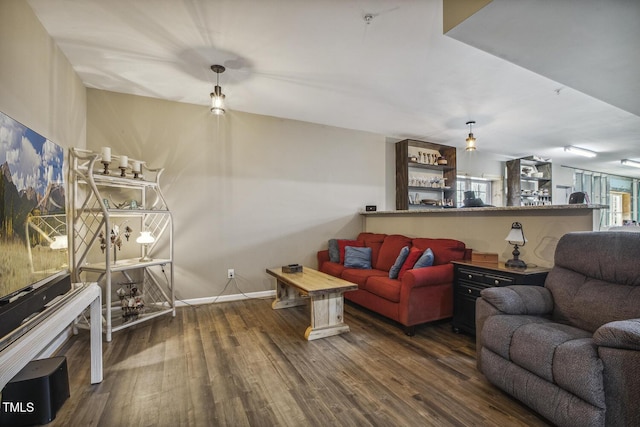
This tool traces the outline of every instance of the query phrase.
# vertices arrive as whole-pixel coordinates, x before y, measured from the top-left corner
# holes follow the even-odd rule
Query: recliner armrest
[[[547,289],[541,286],[521,285],[514,285],[505,287],[494,287],[485,289],[481,291],[481,298],[504,314],[521,315],[547,315],[552,313],[554,304],[551,292]]]
[[[623,349],[636,350],[640,350],[640,319],[629,319],[627,320],[610,322],[599,327],[594,334],[593,338],[596,345],[600,346]]]

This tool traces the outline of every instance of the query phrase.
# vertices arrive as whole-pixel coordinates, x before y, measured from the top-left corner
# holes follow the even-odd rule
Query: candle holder
[[[102,173],[105,175],[109,175],[110,173],[109,169],[108,168],[110,164],[110,162],[104,161],[100,162],[103,164],[104,168]]]
[[[120,176],[122,177],[126,177],[126,173],[127,167],[121,166],[118,168],[122,171],[121,172]]]
[[[141,170],[141,162],[136,160],[132,162],[132,169],[133,177],[134,179],[138,179],[140,178]]]

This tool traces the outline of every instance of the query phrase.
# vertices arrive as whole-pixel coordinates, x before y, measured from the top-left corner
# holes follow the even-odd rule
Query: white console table
[[[55,308],[50,309],[55,311],[18,338],[0,352],[0,391],[25,366],[41,352],[54,339],[79,317],[85,309],[90,306],[91,316],[90,334],[91,348],[91,384],[101,383],[103,376],[102,353],[102,337],[101,288],[95,283],[85,285],[71,297]]]

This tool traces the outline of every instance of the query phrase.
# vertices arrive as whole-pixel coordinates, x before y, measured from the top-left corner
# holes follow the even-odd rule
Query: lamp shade
[[[212,65],[211,69],[216,75],[216,84],[214,88],[214,91],[210,94],[211,98],[211,113],[215,115],[225,115],[225,97],[219,84],[219,75],[225,71],[225,67],[221,65]]]
[[[523,231],[522,226],[519,222],[514,222],[505,240],[513,244],[524,245],[527,241]]]
[[[476,149],[476,140],[472,133],[469,133],[469,135],[467,139],[466,140],[466,151],[475,151]]]
[[[474,121],[469,121],[465,124],[469,126],[469,133],[467,138],[466,139],[466,151],[475,151],[476,149],[476,139],[473,134],[472,130],[472,126],[477,122]]]
[[[150,231],[141,231],[140,235],[136,240],[137,243],[142,244],[150,244],[155,242],[155,238],[154,237],[151,233]]]
[[[216,85],[213,92],[210,94],[211,98],[211,113],[215,115],[225,115],[225,95],[223,94],[220,86]]]

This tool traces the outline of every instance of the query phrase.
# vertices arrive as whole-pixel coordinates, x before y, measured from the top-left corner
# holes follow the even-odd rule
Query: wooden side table
[[[452,325],[455,332],[463,331],[475,336],[475,305],[481,291],[486,288],[499,286],[520,285],[532,285],[543,286],[550,268],[535,267],[520,269],[507,268],[504,263],[493,264],[489,263],[474,263],[470,261],[453,261],[454,267],[454,311]]]

